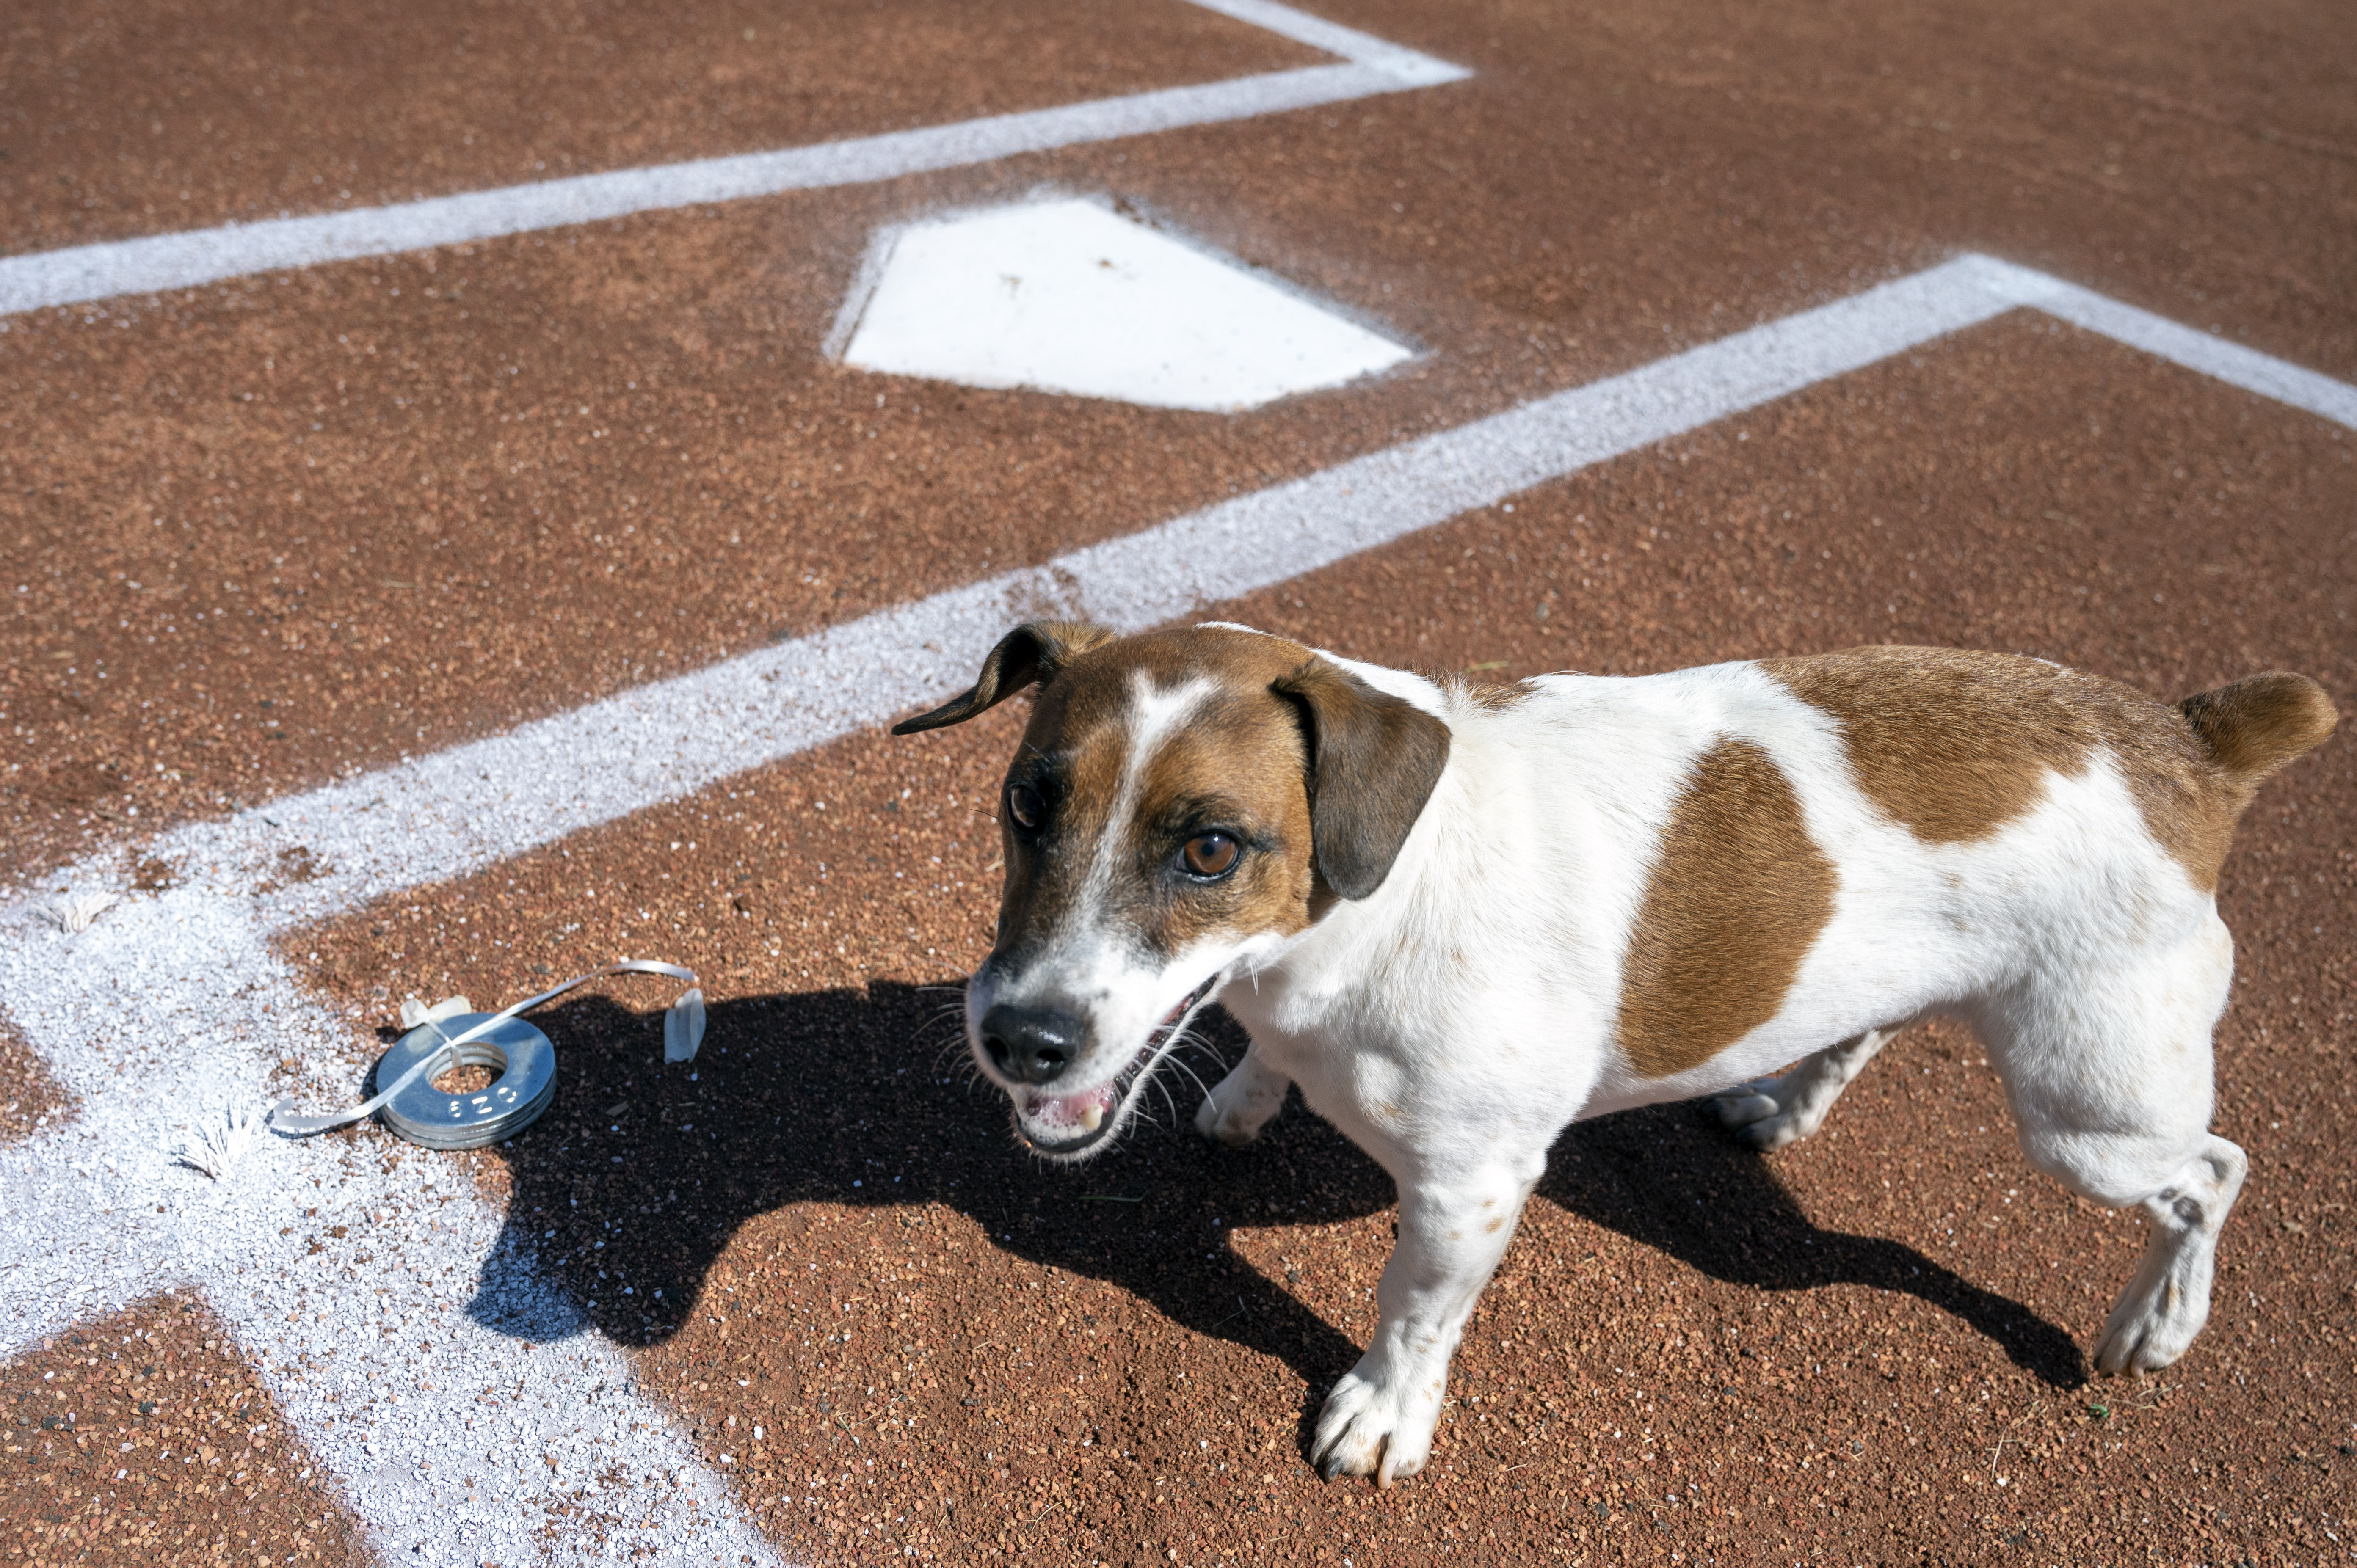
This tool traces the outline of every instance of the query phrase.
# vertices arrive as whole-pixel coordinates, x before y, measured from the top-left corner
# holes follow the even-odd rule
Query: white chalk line
[[[404,1150],[394,1176],[377,1169],[383,1140],[269,1147],[216,1191],[164,1164],[161,1130],[195,1110],[263,1100],[267,1062],[292,1055],[321,1079],[351,1070],[347,1029],[272,951],[274,936],[402,888],[457,875],[871,725],[968,682],[981,649],[1024,616],[1071,613],[1135,629],[1269,586],[1610,457],[1671,438],[2030,304],[2258,392],[2357,427],[2357,391],[2017,266],[1972,255],[1853,297],[1165,523],[411,762],[159,836],[147,850],[179,865],[187,882],[159,896],[137,895],[79,938],[22,917],[0,932],[0,1003],[84,1109],[76,1122],[0,1155],[0,1189],[26,1197],[0,1234],[0,1354],[176,1280],[195,1281],[234,1324],[305,1440],[346,1486],[378,1541],[404,1545],[458,1495],[447,1489],[468,1463],[518,1479],[481,1528],[512,1539],[603,1457],[600,1422],[640,1423],[630,1449],[682,1489],[641,1478],[624,1488],[643,1522],[614,1550],[659,1542],[673,1554],[744,1552],[770,1562],[714,1472],[645,1403],[583,1404],[581,1385],[627,1388],[627,1359],[580,1331],[579,1311],[520,1256],[491,1251],[501,1217],[464,1198],[434,1208],[452,1230],[426,1231],[419,1187],[442,1178],[436,1158]],[[519,1377],[520,1396],[488,1408],[471,1386],[425,1388],[440,1362],[352,1346],[351,1324],[386,1327],[394,1315],[426,1325],[459,1362]],[[270,1221],[313,1205],[300,1237],[346,1215],[352,1248],[299,1256]],[[299,843],[328,868],[316,880],[270,891],[275,855]],[[534,1490],[512,1462],[544,1448],[562,1458],[549,1487]],[[120,860],[107,855],[71,868],[66,879],[83,888],[119,880]],[[361,1273],[350,1251],[365,1244],[402,1257],[403,1271]]]
[[[321,1061],[349,1055],[350,1031],[275,956],[267,933],[233,899],[165,897],[127,908],[65,947],[34,941],[0,950],[0,988],[12,1016],[83,1101],[75,1122],[35,1144],[0,1151],[0,1186],[11,1214],[0,1235],[0,1356],[164,1290],[195,1288],[234,1336],[313,1460],[336,1478],[371,1543],[385,1559],[438,1563],[523,1560],[776,1563],[776,1555],[691,1440],[637,1393],[630,1359],[585,1327],[578,1305],[499,1240],[508,1217],[479,1198],[464,1168],[384,1140],[272,1142],[215,1185],[173,1166],[162,1149],[170,1131],[267,1098],[269,1064],[285,1054]],[[114,1442],[113,1424],[81,1410],[92,1443]]]
[[[2357,428],[2357,387],[2158,316],[2030,269],[1989,260],[1984,262],[1999,286],[2013,290],[2021,302],[2097,334],[2262,396],[2293,406],[2348,427]]]
[[[1194,4],[1342,57],[1345,64],[1308,67],[806,146],[587,175],[339,212],[291,217],[43,252],[0,260],[0,316],[130,295],[192,287],[245,275],[501,238],[653,211],[874,182],[1060,148],[1261,116],[1446,83],[1472,74],[1461,68],[1265,0],[1189,0]]]

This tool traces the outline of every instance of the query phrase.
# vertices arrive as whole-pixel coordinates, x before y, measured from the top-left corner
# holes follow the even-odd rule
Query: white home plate
[[[846,302],[845,319],[852,328],[845,361],[863,369],[992,388],[1023,387],[1174,408],[1222,412],[1250,408],[1286,395],[1340,384],[1413,358],[1409,350],[1252,274],[1082,199],[1027,204],[917,224],[881,236],[865,278],[869,292]]]

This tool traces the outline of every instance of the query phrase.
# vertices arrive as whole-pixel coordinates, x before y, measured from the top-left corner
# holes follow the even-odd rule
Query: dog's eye
[[[1197,876],[1211,878],[1223,875],[1233,867],[1240,854],[1240,846],[1234,839],[1225,833],[1207,832],[1196,836],[1186,844],[1182,857],[1187,869]]]
[[[1038,791],[1027,785],[1018,784],[1009,789],[1006,798],[1008,812],[1014,822],[1026,831],[1037,831],[1044,820],[1046,808],[1044,800]]]

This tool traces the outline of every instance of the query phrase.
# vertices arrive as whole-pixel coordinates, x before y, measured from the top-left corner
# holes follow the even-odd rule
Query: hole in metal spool
[[[430,1079],[436,1093],[464,1096],[481,1092],[491,1088],[506,1069],[504,1053],[496,1053],[499,1060],[490,1063],[463,1060],[468,1047],[460,1047],[461,1059]]]
[[[544,1033],[517,1016],[503,1020],[483,1036],[453,1047],[447,1040],[485,1021],[490,1015],[477,1013],[429,1023],[409,1032],[380,1058],[374,1076],[378,1083],[394,1082],[430,1056],[441,1058],[428,1074],[389,1100],[376,1113],[384,1125],[404,1140],[428,1147],[449,1149],[481,1147],[514,1136],[536,1120],[553,1099],[555,1073],[554,1048]]]

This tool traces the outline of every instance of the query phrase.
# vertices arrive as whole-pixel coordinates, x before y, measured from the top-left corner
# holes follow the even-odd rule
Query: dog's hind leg
[[[2242,1187],[2247,1168],[2245,1152],[2231,1142],[2212,1134],[2164,1188],[2141,1202],[2148,1221],[2147,1247],[2136,1272],[2111,1310],[2093,1353],[2096,1365],[2102,1371],[2145,1370],[2168,1366],[2183,1355],[2207,1322],[2218,1236]]]
[[[1808,1136],[1819,1128],[1840,1094],[1897,1031],[1878,1028],[1813,1054],[1781,1077],[1757,1079],[1715,1096],[1713,1103],[1723,1124],[1748,1142],[1763,1150],[1781,1148]]]
[[[2099,977],[2032,985],[1988,1008],[1983,1031],[2012,1104],[2024,1152],[2033,1165],[2080,1195],[2108,1208],[2140,1207],[2147,1217],[2147,1242],[2139,1265],[2111,1310],[2094,1348],[2093,1361],[2102,1371],[2147,1370],[2169,1366],[2186,1352],[2207,1321],[2219,1233],[2244,1184],[2248,1161],[2242,1148],[2207,1130],[2213,1101],[2212,1032],[2226,1000],[2232,968],[2232,941],[2213,913],[2187,939]]]
[[[1282,1108],[1291,1079],[1265,1065],[1256,1046],[1212,1088],[1196,1115],[1194,1124],[1200,1134],[1233,1147],[1252,1143]]]
[[[2223,1138],[2197,1130],[2189,1143],[2136,1136],[2110,1129],[2093,1133],[2024,1128],[2022,1146],[2033,1164],[2092,1201],[2112,1208],[2140,1207],[2147,1219],[2147,1240],[2138,1267],[2113,1305],[2093,1349],[2094,1365],[2103,1372],[2142,1371],[2166,1367],[2183,1356],[2208,1321],[2218,1237],[2244,1184],[2248,1164],[2244,1149]]]

